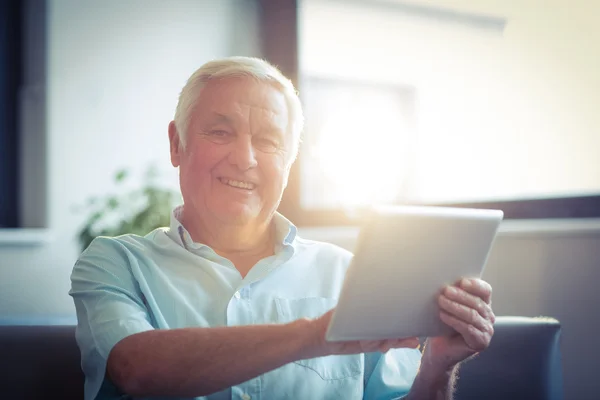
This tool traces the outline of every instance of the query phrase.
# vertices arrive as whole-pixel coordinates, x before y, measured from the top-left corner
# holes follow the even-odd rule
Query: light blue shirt
[[[274,218],[278,241],[274,255],[259,261],[243,279],[231,261],[218,255],[208,246],[193,242],[189,234],[178,220],[181,207],[174,209],[169,228],[157,229],[145,236],[127,235],[114,238],[98,237],[80,256],[71,275],[72,287],[69,293],[74,299],[78,320],[76,338],[82,354],[82,367],[86,377],[85,399],[121,399],[118,389],[104,376],[108,355],[115,344],[129,335],[154,329],[168,329],[190,327],[215,327],[288,322],[304,317],[318,317],[336,305],[347,268],[352,257],[351,253],[334,245],[300,238],[294,225],[278,213]],[[416,349],[396,349],[385,354],[377,353],[324,357],[294,362],[218,393],[200,398],[210,400],[238,399],[242,400],[299,399],[391,399],[403,396],[408,392],[416,375],[421,353]]]

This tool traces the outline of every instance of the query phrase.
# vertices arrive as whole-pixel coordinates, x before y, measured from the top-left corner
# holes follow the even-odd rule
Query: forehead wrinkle
[[[281,129],[278,125],[278,117],[282,114],[269,107],[254,106],[252,105],[246,105],[247,109],[247,121],[250,132],[250,134],[254,134],[256,130],[259,131],[265,129],[265,128],[270,131],[274,129]]]
[[[290,125],[287,115],[289,111],[287,102],[283,101],[277,96],[272,96],[267,93],[256,93],[259,95],[246,98],[243,96],[239,97],[233,101],[225,101],[227,93],[219,92],[215,95],[221,100],[212,102],[212,107],[210,107],[211,115],[219,117],[223,114],[226,118],[222,121],[228,123],[235,129],[243,129],[243,125],[247,125],[250,134],[257,133],[263,130],[274,131],[279,131],[280,136],[287,137]]]

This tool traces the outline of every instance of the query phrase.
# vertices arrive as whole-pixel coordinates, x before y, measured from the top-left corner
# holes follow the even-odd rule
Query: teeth
[[[253,190],[256,186],[252,183],[244,182],[235,180],[227,179],[220,179],[222,183],[233,187],[240,188],[248,190]]]

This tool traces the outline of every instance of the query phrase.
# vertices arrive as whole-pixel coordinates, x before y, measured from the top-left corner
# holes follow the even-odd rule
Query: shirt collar
[[[169,230],[167,231],[167,235],[178,244],[188,250],[194,249],[198,249],[209,246],[199,243],[195,243],[192,239],[190,234],[181,222],[184,205],[179,205],[172,210],[171,214]],[[274,251],[277,253],[284,248],[288,246],[293,246],[297,235],[297,227],[290,221],[277,211],[273,216],[273,222],[275,226],[276,244]]]

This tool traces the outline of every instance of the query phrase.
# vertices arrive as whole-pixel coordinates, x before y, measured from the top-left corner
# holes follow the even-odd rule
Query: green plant
[[[158,175],[154,167],[150,167],[146,173],[143,186],[139,189],[131,190],[121,194],[113,194],[101,197],[93,197],[89,199],[84,207],[88,211],[88,216],[82,228],[78,233],[78,240],[82,251],[86,249],[93,239],[99,236],[118,236],[124,234],[130,234],[144,235],[159,227],[168,226],[170,222],[170,213],[178,196],[176,192],[159,186],[157,182]],[[123,187],[123,183],[127,180],[129,173],[124,169],[116,172],[114,179],[117,186]]]

